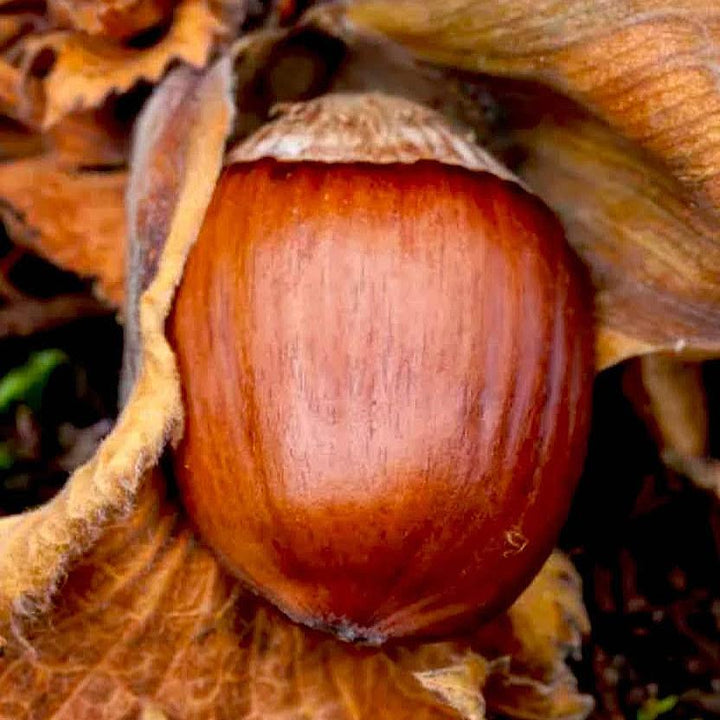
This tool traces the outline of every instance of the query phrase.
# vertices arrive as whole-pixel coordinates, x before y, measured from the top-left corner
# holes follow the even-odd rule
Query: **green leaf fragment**
[[[14,463],[15,457],[9,442],[2,442],[0,445],[0,471],[10,469]]]
[[[678,702],[679,697],[675,695],[671,695],[661,699],[649,698],[637,712],[637,720],[655,720],[660,716],[672,710]]]
[[[67,356],[60,349],[47,349],[32,354],[26,363],[9,371],[0,381],[0,412],[6,412],[14,402],[24,402],[34,409],[39,406],[43,391],[53,371],[59,366],[67,362]]]

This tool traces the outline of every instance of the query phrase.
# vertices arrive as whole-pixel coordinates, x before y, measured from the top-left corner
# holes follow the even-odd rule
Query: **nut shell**
[[[260,159],[224,169],[189,261],[169,323],[186,401],[186,432],[174,459],[184,503],[203,537],[238,576],[297,621],[331,630],[344,639],[378,643],[392,637],[446,633],[491,616],[511,604],[549,554],[566,514],[585,453],[592,379],[592,312],[586,275],[567,247],[558,221],[539,201],[518,186],[491,174],[425,161],[409,165],[286,163]]]

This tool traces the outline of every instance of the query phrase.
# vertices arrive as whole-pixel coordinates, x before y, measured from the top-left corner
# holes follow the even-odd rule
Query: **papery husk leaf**
[[[414,672],[415,677],[424,688],[437,695],[448,705],[456,710],[460,716],[469,720],[485,720],[486,703],[482,691],[493,665],[481,656],[470,653],[460,663],[436,669]]]
[[[640,358],[627,369],[624,385],[625,390],[639,415],[643,418],[656,442],[662,458],[668,467],[690,478],[698,487],[711,492],[720,498],[720,460],[709,457],[710,441],[710,422],[707,393],[704,382],[702,364],[686,361],[670,356],[659,354]]]
[[[42,98],[41,87],[35,78],[25,77],[22,71],[4,60],[0,60],[0,113],[8,117],[21,122],[30,126],[35,126],[39,121],[42,110]]]
[[[13,207],[2,214],[15,239],[60,266],[84,277],[97,277],[97,293],[108,302],[120,308],[124,300],[125,256],[125,224],[122,197],[127,175],[119,170],[127,159],[127,129],[117,123],[106,104],[98,109],[67,114],[42,136],[16,130],[0,131],[0,143],[5,140],[9,156],[47,151],[45,157],[35,157],[20,164],[0,166],[0,197]],[[437,71],[419,66],[405,51],[381,38],[352,33],[338,21],[338,12],[325,10],[310,14],[299,29],[291,31],[262,31],[241,40],[235,52],[239,55],[236,65],[239,107],[234,132],[243,136],[266,120],[271,107],[280,100],[299,99],[309,88],[295,84],[299,97],[278,96],[275,91],[292,85],[281,78],[277,87],[263,79],[269,74],[277,79],[279,63],[286,69],[280,75],[295,73],[287,59],[298,48],[310,52],[319,32],[325,32],[346,46],[341,64],[334,73],[332,66],[323,70],[328,76],[318,85],[344,91],[364,91],[373,86],[437,109],[464,133],[486,133],[482,111],[453,83],[441,78]],[[259,98],[257,88],[264,88],[268,94]],[[316,62],[326,62],[320,53]]]
[[[589,116],[580,115],[558,123],[546,120],[512,135],[525,157],[517,172],[560,216],[570,243],[590,269],[596,288],[595,302],[598,321],[596,362],[599,370],[634,355],[660,351],[720,355],[720,225],[712,214],[694,205],[683,187],[660,169],[638,149]]]
[[[510,717],[537,720],[552,718],[574,720],[587,717],[594,707],[592,698],[579,692],[575,678],[564,661],[568,656],[579,657],[582,639],[590,630],[589,620],[583,604],[579,577],[571,562],[559,552],[555,552],[527,589],[506,614],[478,631],[473,646],[482,654],[496,659],[484,689],[487,706]]]
[[[507,620],[513,628],[511,633],[498,632],[501,623],[494,623],[479,631],[477,641],[479,646],[488,649],[495,646],[495,654],[511,655],[514,663],[535,674],[538,679],[550,682],[562,671],[562,661],[568,654],[578,656],[582,640],[590,631],[590,623],[582,601],[582,590],[579,576],[571,562],[562,553],[556,552],[550,556],[543,569],[507,613]],[[508,638],[516,638],[517,645],[513,647],[506,644]]]
[[[75,29],[90,35],[99,35],[121,39],[127,38],[165,22],[172,11],[174,0],[49,0],[47,11],[54,24]]]
[[[163,478],[157,469],[144,479],[133,513],[118,522],[110,523],[97,543],[71,570],[49,614],[25,626],[24,645],[12,640],[0,662],[0,717],[21,720],[33,718],[87,720],[101,716],[107,720],[147,715],[192,720],[275,718],[317,720],[355,720],[368,717],[390,720],[482,719],[483,687],[506,687],[513,678],[507,661],[488,661],[472,649],[472,639],[377,648],[360,648],[298,626],[239,587],[220,567],[212,554],[195,540],[183,514],[166,498]],[[508,702],[507,693],[501,697],[510,717],[530,717]],[[523,637],[498,640],[523,654]],[[555,574],[552,570],[540,584],[552,593]],[[546,609],[547,603],[535,606],[536,599],[529,602],[535,613]],[[496,636],[500,638],[509,625],[500,623]],[[488,710],[498,711],[488,697]]]
[[[19,103],[19,95],[21,91],[22,81],[22,73],[7,62],[0,61],[0,111],[6,114],[14,114]]]
[[[718,59],[720,52],[720,8],[706,0],[639,0],[630,4],[622,0],[571,0],[563,3],[528,0],[504,0],[492,3],[481,0],[360,0],[348,6],[348,17],[360,25],[385,33],[428,60],[472,71],[536,79],[581,102],[623,135],[634,140],[667,163],[673,174],[697,194],[698,201],[720,209],[720,99]]]
[[[64,166],[62,155],[48,153],[0,164],[0,215],[12,239],[17,243],[25,246],[59,266],[86,277],[96,278],[98,294],[112,304],[119,306],[124,295],[124,264],[125,240],[124,194],[128,173],[122,169],[109,172],[77,171]]]
[[[138,300],[127,312],[128,346],[136,344],[134,361],[126,370],[127,402],[115,426],[92,459],[73,474],[61,492],[47,504],[23,515],[0,519],[0,635],[7,636],[24,619],[47,606],[69,563],[80,557],[101,531],[104,523],[122,516],[129,509],[146,470],[155,466],[168,439],[179,432],[182,409],[174,357],[164,337],[164,324],[187,252],[197,234],[221,167],[225,141],[231,127],[230,62],[222,61],[205,75],[184,66],[175,70],[146,106],[136,139],[129,192],[129,233],[135,247],[139,248],[150,272],[133,271],[133,276],[140,279],[140,286],[132,283],[130,295]],[[157,175],[152,192],[142,196],[147,171]],[[171,162],[161,153],[170,148],[176,151]]]
[[[176,8],[170,28],[161,40],[149,48],[137,50],[109,42],[106,38],[88,36],[80,33],[58,32],[26,40],[25,49],[25,66],[29,67],[33,58],[46,48],[55,51],[56,59],[49,73],[42,81],[45,99],[42,127],[49,128],[70,112],[98,107],[112,93],[123,93],[141,80],[153,83],[159,80],[172,61],[179,60],[196,67],[203,67],[208,59],[216,38],[222,29],[218,21],[209,9],[205,0],[182,0]]]
[[[699,357],[720,356],[720,166],[720,96],[717,60],[720,56],[720,13],[705,2],[670,3],[650,0],[630,5],[614,0],[600,5],[589,0],[540,5],[523,0],[486,3],[469,0],[433,2],[362,0],[349,6],[347,15],[359,25],[386,32],[425,59],[475,71],[536,79],[565,93],[607,122],[609,127],[584,112],[567,120],[542,100],[533,110],[537,125],[515,135],[512,117],[508,120],[510,136],[530,158],[516,171],[562,218],[572,244],[590,268],[598,288],[597,305],[599,323],[597,361],[599,370],[631,356],[669,350]]]
[[[683,455],[702,457],[708,454],[709,446],[709,426],[708,403],[703,378],[702,365],[698,363],[684,362],[675,358],[661,355],[656,355],[639,359],[641,381],[647,397],[646,419],[654,425],[655,436],[661,449],[671,449]]]
[[[127,123],[121,123],[115,120],[109,111],[103,108],[66,115],[45,134],[45,142],[51,149],[59,165],[69,168],[90,169],[100,169],[105,170],[123,167],[128,163],[130,128]]]

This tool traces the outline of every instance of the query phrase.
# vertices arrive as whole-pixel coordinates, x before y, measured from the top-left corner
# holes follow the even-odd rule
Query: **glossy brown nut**
[[[197,243],[191,253],[168,328],[177,353],[187,409],[186,434],[176,454],[176,470],[186,508],[204,538],[233,572],[297,621],[331,630],[342,638],[377,643],[391,637],[436,634],[459,629],[497,613],[513,601],[547,558],[566,515],[586,449],[592,377],[592,315],[586,278],[565,243],[560,225],[539,201],[509,181],[432,162],[403,165],[283,163],[266,160],[226,168],[218,184]]]

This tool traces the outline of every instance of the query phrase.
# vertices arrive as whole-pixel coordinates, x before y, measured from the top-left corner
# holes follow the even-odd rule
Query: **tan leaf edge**
[[[165,247],[156,274],[139,300],[138,314],[141,345],[137,376],[126,404],[115,427],[92,459],[73,474],[61,492],[46,505],[20,516],[0,519],[0,637],[19,629],[19,621],[45,608],[71,560],[79,557],[98,535],[105,522],[128,511],[144,473],[156,463],[166,442],[179,432],[183,412],[174,357],[164,336],[164,324],[188,252],[197,235],[221,167],[225,141],[231,125],[233,106],[230,97],[230,65],[228,60],[222,60],[198,80],[181,67],[175,75],[183,74],[187,91],[185,111],[196,114],[186,149],[187,169],[183,174]],[[144,153],[143,140],[148,126],[163,109],[164,94],[161,88],[149,103],[138,128],[134,156]]]
[[[7,231],[15,243],[26,247],[62,268],[70,270],[81,276],[95,278],[97,295],[120,307],[124,291],[124,265],[125,237],[124,194],[128,172],[118,169],[107,172],[81,171],[65,167],[55,153],[46,153],[0,164],[0,215]]]
[[[210,10],[205,0],[182,0],[175,10],[173,22],[166,36],[153,46],[142,50],[134,50],[118,45],[112,45],[104,38],[96,38],[79,33],[59,31],[28,39],[25,43],[23,65],[28,82],[34,81],[27,74],[35,57],[43,50],[50,49],[56,53],[56,60],[49,73],[42,81],[45,103],[41,124],[46,130],[70,112],[99,106],[112,93],[124,93],[141,79],[153,83],[159,80],[174,59],[201,68],[207,61],[216,36],[222,32],[222,27]]]

